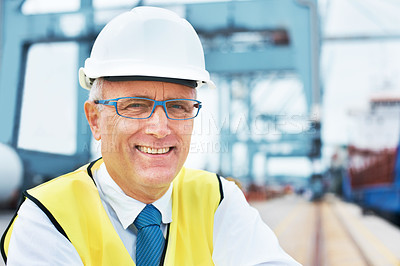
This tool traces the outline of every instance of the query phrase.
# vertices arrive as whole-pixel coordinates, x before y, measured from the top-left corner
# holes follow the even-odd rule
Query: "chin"
[[[160,184],[168,184],[172,182],[179,171],[175,171],[170,169],[153,169],[150,171],[145,171],[148,172],[143,175],[146,180],[148,183],[153,185]]]

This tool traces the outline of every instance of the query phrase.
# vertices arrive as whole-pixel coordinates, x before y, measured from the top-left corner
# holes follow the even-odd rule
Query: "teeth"
[[[143,152],[145,153],[152,154],[163,154],[167,153],[170,149],[169,147],[165,148],[159,148],[159,149],[148,147],[142,146],[138,146],[138,149]]]

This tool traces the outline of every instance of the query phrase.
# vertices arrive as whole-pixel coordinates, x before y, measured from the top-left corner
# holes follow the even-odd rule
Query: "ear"
[[[100,140],[101,139],[100,122],[100,112],[97,107],[93,102],[87,101],[86,101],[84,105],[84,109],[86,117],[91,129],[93,135],[96,140]]]

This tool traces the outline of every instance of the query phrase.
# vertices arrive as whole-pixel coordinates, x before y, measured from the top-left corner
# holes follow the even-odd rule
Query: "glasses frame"
[[[167,118],[171,120],[188,120],[193,119],[198,116],[200,110],[203,104],[199,101],[194,99],[186,99],[182,98],[178,99],[173,99],[161,101],[159,101],[147,98],[141,97],[121,97],[119,98],[111,99],[99,100],[95,100],[94,103],[96,104],[100,104],[110,106],[114,106],[116,113],[120,116],[125,118],[134,119],[146,119],[150,118],[153,114],[157,106],[162,106]],[[122,115],[118,112],[117,104],[118,103],[116,102],[121,99],[133,99],[148,100],[154,102],[154,104],[151,112],[149,116],[148,117],[140,118],[135,118]],[[192,101],[198,104],[197,112],[194,116],[190,118],[178,119],[169,117],[166,107],[166,103],[169,102],[175,101],[179,101],[180,100],[187,100]]]

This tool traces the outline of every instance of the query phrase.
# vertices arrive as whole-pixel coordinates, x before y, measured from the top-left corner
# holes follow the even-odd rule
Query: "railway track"
[[[363,216],[360,208],[356,205],[344,202],[332,196],[327,196],[324,200],[317,202],[310,202],[298,197],[292,197],[292,199],[280,200],[273,202],[250,203],[259,210],[263,218],[275,232],[283,248],[292,256],[303,265],[310,266],[400,266],[400,229],[395,227],[378,217],[374,216]],[[273,215],[281,217],[271,219]]]

